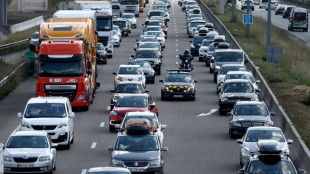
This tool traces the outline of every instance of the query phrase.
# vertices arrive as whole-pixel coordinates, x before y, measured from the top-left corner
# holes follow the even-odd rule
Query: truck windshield
[[[218,62],[242,62],[243,60],[243,53],[241,52],[217,52],[215,56],[215,60]]]
[[[65,77],[82,76],[83,74],[83,62],[82,55],[72,55],[72,57],[68,57],[67,55],[62,55],[65,57],[61,57],[61,55],[57,55],[57,58],[55,58],[51,55],[40,55],[39,58],[39,66],[38,75],[44,77]]]
[[[139,0],[120,0],[120,4],[122,5],[131,4],[139,4]]]
[[[97,16],[97,25],[96,27],[97,31],[108,31],[112,30],[112,18],[111,16],[107,17]]]

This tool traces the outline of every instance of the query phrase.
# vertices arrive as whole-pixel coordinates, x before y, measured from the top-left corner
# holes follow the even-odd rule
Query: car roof
[[[142,82],[136,81],[121,81],[121,83],[120,81],[118,85],[121,84],[141,84],[142,86]]]
[[[226,49],[222,50],[215,50],[215,52],[243,52],[243,50],[241,49]]]
[[[65,97],[34,97],[30,99],[29,98],[28,104],[33,103],[67,103],[65,102],[69,99]]]
[[[237,64],[224,64],[220,67],[230,67],[239,66],[243,66],[245,65]]]
[[[246,74],[253,75],[252,72],[246,71],[230,71],[226,74],[228,75],[235,74]]]
[[[229,79],[224,82],[226,83],[234,83],[239,82],[237,83],[241,82],[246,83],[250,83],[249,80],[245,79]]]
[[[239,101],[235,104],[238,105],[251,105],[264,104],[264,102],[260,101]]]
[[[150,95],[146,93],[138,94],[129,93],[125,93],[120,97],[124,97],[137,96],[142,96],[147,97]]]
[[[122,67],[135,67],[140,68],[140,66],[138,65],[129,65],[123,64],[119,66]]]
[[[282,132],[281,128],[277,127],[273,127],[269,126],[271,127],[267,126],[253,126],[255,127],[250,127],[247,129],[248,131],[251,130],[281,130]]]
[[[126,116],[156,116],[156,114],[152,112],[127,112]]]
[[[121,172],[130,172],[129,169],[120,167],[94,167],[96,168],[91,168],[87,171],[90,172],[103,172],[101,171],[110,172],[116,171]]]
[[[47,136],[47,133],[42,131],[16,131],[12,133],[11,136]]]
[[[294,12],[302,12],[307,13],[309,11],[307,9],[298,7],[295,7],[294,10]]]

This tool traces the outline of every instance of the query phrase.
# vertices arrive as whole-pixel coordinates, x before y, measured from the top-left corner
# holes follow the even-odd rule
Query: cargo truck
[[[140,1],[138,0],[120,0],[120,15],[121,17],[123,13],[134,13],[136,17],[139,17],[140,3]]]

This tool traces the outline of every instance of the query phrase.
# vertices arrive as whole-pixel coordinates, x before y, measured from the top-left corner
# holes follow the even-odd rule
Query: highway
[[[159,119],[162,124],[166,124],[164,146],[169,148],[169,152],[165,152],[165,173],[170,174],[209,173],[227,174],[236,173],[240,167],[239,162],[239,146],[235,141],[229,138],[228,129],[228,117],[219,115],[218,111],[211,114],[206,114],[218,108],[218,97],[215,91],[215,85],[213,82],[213,76],[203,62],[198,62],[198,57],[195,57],[194,64],[194,69],[192,73],[193,78],[198,80],[197,86],[196,101],[160,101],[160,92],[161,84],[157,81],[164,78],[166,74],[166,69],[172,69],[177,68],[176,62],[180,60],[175,56],[183,53],[185,49],[189,48],[191,39],[186,35],[186,24],[185,15],[182,11],[176,0],[171,0],[172,6],[170,9],[170,20],[168,30],[168,38],[166,41],[166,48],[163,52],[163,56],[162,75],[156,76],[156,80],[155,84],[148,84],[147,88],[150,92],[159,109]],[[98,81],[101,82],[101,87],[97,89],[95,101],[90,107],[89,111],[85,112],[76,111],[75,124],[75,138],[70,150],[57,150],[56,174],[85,174],[90,167],[109,166],[110,153],[107,149],[108,146],[114,145],[116,138],[116,133],[110,133],[108,127],[108,116],[110,111],[106,109],[110,103],[111,92],[110,91],[113,87],[114,73],[120,64],[127,64],[137,39],[140,35],[142,31],[142,26],[151,3],[146,5],[146,11],[139,16],[137,29],[132,29],[132,33],[127,37],[122,38],[121,46],[115,49],[115,54],[112,59],[109,59],[107,65],[98,65]],[[0,101],[0,142],[5,143],[11,132],[19,125],[21,120],[17,118],[17,112],[23,112],[25,106],[28,99],[35,96],[35,78],[29,78],[20,85],[8,96],[4,100]]]
[[[301,30],[288,31],[288,23],[289,23],[287,18],[283,18],[282,15],[283,14],[275,15],[275,10],[272,10],[271,13],[271,23],[276,26],[280,28],[289,32],[295,36],[308,43],[309,45],[310,43],[310,32],[304,32]],[[259,8],[259,5],[255,5],[255,7],[254,11],[252,11],[253,16],[262,18],[263,19],[266,21],[267,21],[267,17],[268,13],[265,8]],[[241,8],[241,3],[244,2],[237,1],[237,5],[236,8],[240,10]],[[277,4],[280,5],[285,5],[289,6],[286,4]],[[267,28],[266,27],[266,31],[263,32],[267,32]],[[255,20],[252,22],[255,23]],[[246,8],[244,11],[246,12]],[[309,22],[309,19],[308,20]]]

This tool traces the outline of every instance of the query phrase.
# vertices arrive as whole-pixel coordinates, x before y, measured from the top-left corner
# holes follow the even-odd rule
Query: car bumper
[[[129,167],[122,164],[123,165],[110,165],[113,167],[121,167],[128,168],[131,172],[136,173],[149,173],[156,172],[161,173],[164,167],[162,166],[155,166],[139,167]]]
[[[230,124],[230,129],[232,134],[237,135],[245,135],[243,134],[247,131],[247,127],[238,127],[231,125]]]
[[[46,173],[52,170],[52,161],[47,161],[45,162],[24,163],[8,162],[4,162],[4,173],[32,173],[30,174],[37,173]],[[20,167],[20,165],[26,165],[24,164],[29,164],[33,166],[31,167]]]
[[[234,107],[236,103],[237,102],[224,102],[226,103],[221,103],[219,104],[220,108],[221,111],[224,112],[230,112]]]
[[[96,59],[97,63],[102,63],[107,61],[107,57],[106,56],[103,56],[99,57]]]
[[[175,99],[179,99],[177,98],[182,99],[191,98],[195,97],[195,92],[172,92],[162,91],[162,96],[166,98]]]

